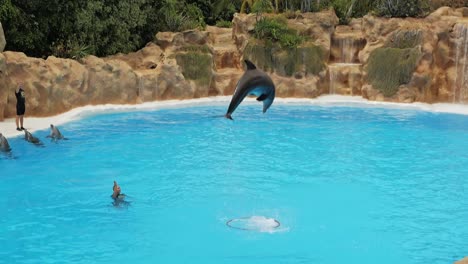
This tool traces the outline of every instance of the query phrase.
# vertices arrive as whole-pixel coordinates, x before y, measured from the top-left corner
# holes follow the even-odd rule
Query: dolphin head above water
[[[64,138],[62,134],[60,132],[57,127],[56,127],[52,124],[50,125],[51,129],[51,132],[49,136],[47,137],[50,137],[54,139],[62,139]]]
[[[11,148],[7,140],[3,135],[4,134],[0,133],[0,151],[4,151],[8,152],[12,149]]]
[[[274,101],[275,95],[275,86],[271,78],[264,72],[258,69],[252,62],[248,60],[244,60],[247,67],[247,69],[243,75],[239,80],[227,111],[225,115],[226,118],[232,119],[231,115],[239,105],[243,101],[246,96],[253,95],[257,96],[257,101],[263,101],[263,113],[265,113]]]
[[[27,141],[35,144],[39,144],[40,142],[40,140],[32,135],[28,130],[24,129],[25,135],[25,140]]]

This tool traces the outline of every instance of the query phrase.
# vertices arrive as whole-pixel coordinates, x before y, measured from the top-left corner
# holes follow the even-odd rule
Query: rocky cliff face
[[[367,99],[403,102],[453,102],[468,103],[468,8],[454,9],[444,7],[423,19],[391,19],[368,16],[354,20],[347,26],[338,25],[338,19],[332,11],[302,14],[288,20],[288,25],[307,37],[308,41],[296,49],[284,49],[265,45],[251,36],[256,20],[255,15],[235,15],[232,29],[209,27],[204,31],[191,30],[177,33],[161,32],[154,36],[156,40],[137,52],[101,58],[89,56],[80,61],[50,57],[45,60],[27,57],[23,53],[11,52],[0,52],[0,119],[15,116],[15,101],[13,92],[19,80],[24,82],[27,98],[27,116],[45,116],[57,114],[87,104],[130,104],[157,100],[183,99],[232,94],[238,79],[243,73],[242,58],[248,58],[270,74],[277,87],[277,97],[306,97],[311,98],[324,94],[361,95]]]

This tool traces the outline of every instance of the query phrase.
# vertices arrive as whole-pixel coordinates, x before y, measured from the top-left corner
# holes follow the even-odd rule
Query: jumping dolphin
[[[51,132],[49,136],[46,136],[56,140],[63,139],[65,139],[63,135],[60,132],[57,127],[56,127],[52,124],[50,125],[51,131]]]
[[[237,84],[234,94],[232,98],[226,114],[225,115],[226,118],[232,119],[231,115],[243,100],[246,96],[253,95],[257,96],[257,101],[263,101],[263,113],[265,113],[274,101],[275,95],[275,86],[271,78],[264,72],[256,68],[256,67],[252,62],[248,60],[244,60],[247,67],[247,69],[244,74],[240,79]]]
[[[41,145],[42,144],[40,140],[32,135],[30,132],[25,129],[24,128],[25,136],[25,140],[32,143],[37,145]]]
[[[0,151],[6,152],[10,152],[11,150],[11,148],[7,140],[3,135],[4,134],[0,133]]]

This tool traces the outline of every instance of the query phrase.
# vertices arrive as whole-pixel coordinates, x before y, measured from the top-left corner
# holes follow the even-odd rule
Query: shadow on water
[[[110,196],[112,200],[112,202],[111,203],[113,207],[121,209],[128,209],[129,206],[130,208],[131,202],[124,199],[128,198],[128,196],[126,196],[123,198],[117,198],[115,199]]]
[[[25,139],[25,141],[26,141],[34,145],[34,146],[43,148],[45,147],[44,143],[39,140],[35,141],[29,141]]]
[[[0,159],[13,160],[15,160],[19,158],[12,153],[11,149],[7,151],[3,150],[0,151]]]

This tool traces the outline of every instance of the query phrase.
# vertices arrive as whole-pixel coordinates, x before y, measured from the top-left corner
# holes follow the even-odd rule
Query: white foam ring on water
[[[249,217],[238,218],[232,219],[225,223],[230,227],[237,229],[249,231],[264,232],[272,233],[280,231],[285,231],[285,229],[277,229],[281,226],[280,222],[273,218],[268,218],[264,216],[253,216]]]
[[[79,107],[62,114],[56,116],[41,118],[37,118],[25,117],[25,127],[31,132],[48,128],[50,124],[59,125],[86,117],[90,115],[101,114],[115,112],[148,111],[162,109],[166,109],[197,106],[226,106],[226,110],[232,96],[218,96],[205,98],[186,100],[173,100],[150,102],[134,105],[110,105],[112,104]],[[468,104],[455,104],[441,103],[437,104],[415,103],[409,104],[369,101],[361,97],[357,96],[325,95],[314,99],[302,98],[275,98],[274,104],[291,105],[315,105],[329,107],[339,106],[362,107],[379,107],[414,110],[420,110],[432,112],[451,113],[464,115],[468,115]],[[15,120],[13,117],[0,123],[0,131],[4,136],[9,137],[23,135],[25,133],[16,131]],[[246,98],[243,103],[254,105],[259,103],[253,98]],[[225,113],[223,111],[220,116]]]

